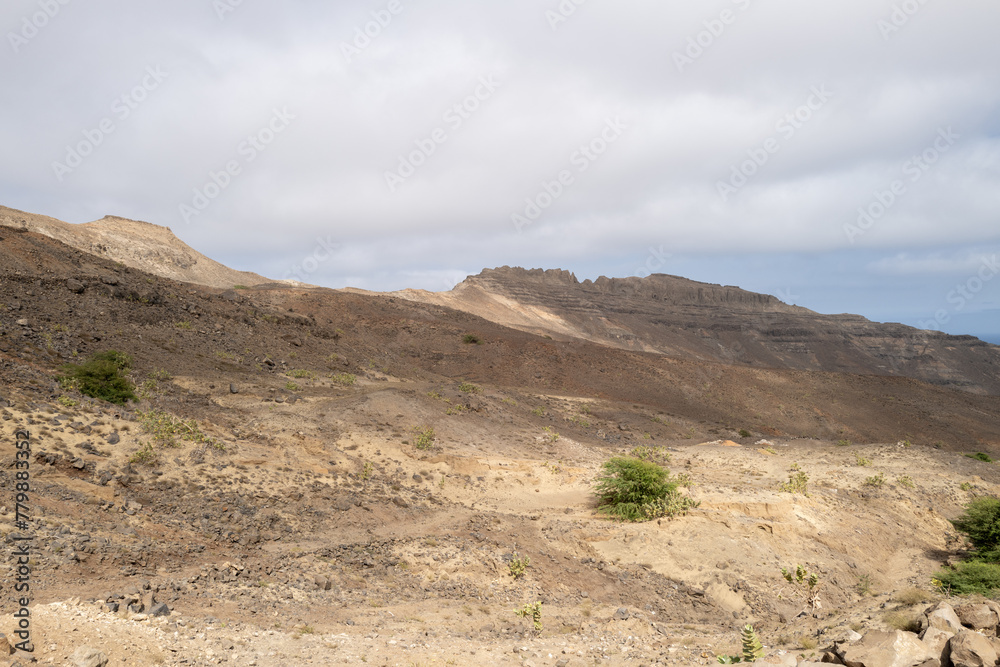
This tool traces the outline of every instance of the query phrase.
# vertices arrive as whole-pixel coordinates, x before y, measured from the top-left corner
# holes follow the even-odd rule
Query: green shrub
[[[807,486],[809,478],[806,473],[799,471],[793,475],[789,475],[789,479],[787,483],[782,483],[778,486],[780,491],[794,494],[797,493],[808,496]]]
[[[311,371],[304,369],[293,369],[287,372],[287,374],[290,377],[300,379],[315,379],[315,373]]]
[[[940,586],[952,594],[968,594],[977,593],[990,597],[994,595],[1000,587],[1000,564],[979,562],[963,562],[951,567],[942,569],[935,576],[936,581],[940,582]]]
[[[750,438],[752,435],[750,431],[746,429],[740,429],[738,433],[741,438]]]
[[[878,473],[877,475],[871,476],[866,478],[863,484],[864,486],[868,486],[876,488],[880,488],[884,486],[886,481],[883,473]]]
[[[470,333],[468,333],[463,336],[463,343],[468,344],[472,344],[481,345],[482,343],[481,339],[477,335]]]
[[[674,516],[685,512],[689,507],[698,506],[695,501],[678,493],[676,481],[671,479],[669,470],[655,463],[632,457],[613,457],[603,464],[602,473],[597,479],[594,491],[598,499],[598,513],[629,521],[643,521],[662,516]]]
[[[75,389],[85,395],[123,406],[128,400],[136,400],[133,383],[127,378],[126,373],[130,370],[132,360],[130,355],[110,350],[91,355],[83,364],[66,364],[61,367],[62,374],[57,378],[63,387]]]
[[[972,500],[966,505],[964,514],[951,522],[957,530],[967,535],[972,544],[980,551],[994,551],[1000,548],[1000,498],[994,497],[980,497]]]
[[[988,454],[981,452],[975,453],[969,453],[965,454],[966,457],[981,461],[988,463],[994,462],[993,460]]]
[[[526,556],[522,558],[515,552],[508,563],[509,575],[516,580],[524,575],[530,562],[530,558]]]
[[[482,392],[482,389],[478,386],[474,384],[466,382],[462,382],[458,387],[459,391],[466,393],[479,394]]]
[[[353,386],[356,382],[356,375],[348,373],[331,374],[330,379],[336,384],[344,386]]]
[[[536,601],[536,602],[524,605],[519,609],[514,610],[515,614],[520,617],[531,617],[535,631],[541,632],[543,628],[542,621],[542,601]]]
[[[416,436],[415,443],[416,448],[422,450],[431,449],[435,440],[435,432],[433,427],[418,428],[418,427],[413,429]]]

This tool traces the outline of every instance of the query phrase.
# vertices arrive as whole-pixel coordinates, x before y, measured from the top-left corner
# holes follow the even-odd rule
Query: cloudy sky
[[[994,0],[846,0],[822,3],[799,0],[503,0],[383,0],[356,2],[225,0],[125,1],[7,0],[0,11],[0,76],[5,88],[0,113],[0,204],[80,223],[112,214],[165,225],[198,250],[233,267],[335,287],[448,289],[467,274],[498,265],[571,269],[579,278],[667,273],[766,292],[822,312],[857,312],[874,319],[1000,339],[1000,5]]]

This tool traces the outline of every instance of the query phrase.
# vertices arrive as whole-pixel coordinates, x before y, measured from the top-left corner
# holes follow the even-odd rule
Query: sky
[[[797,0],[503,0],[383,0],[356,2],[220,0],[127,1],[7,0],[0,9],[0,77],[5,89],[0,111],[0,204],[80,224],[111,214],[165,225],[198,251],[235,268],[332,287],[445,290],[484,268],[504,265],[572,270],[579,279],[665,273],[758,291],[825,313],[843,313],[1000,341],[1000,3],[990,0],[844,0],[832,4]]]

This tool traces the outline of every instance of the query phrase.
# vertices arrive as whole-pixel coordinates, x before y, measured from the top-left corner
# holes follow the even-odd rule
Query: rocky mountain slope
[[[772,296],[660,274],[642,278],[579,280],[567,271],[501,267],[470,277],[449,292],[434,293],[411,290],[397,293],[405,298],[447,306],[522,330],[553,337],[582,339],[622,349],[648,351],[679,357],[763,367],[912,377],[938,385],[979,393],[1000,394],[1000,348],[969,336],[955,336],[894,324],[875,323],[856,315],[822,315],[806,309],[785,304]]]
[[[940,595],[930,577],[963,548],[949,521],[971,497],[1000,492],[1000,467],[964,454],[1000,454],[1000,397],[958,391],[908,378],[734,365],[614,347],[570,336],[539,335],[447,307],[397,297],[265,284],[238,290],[204,287],[140,271],[29,231],[0,229],[0,442],[0,488],[14,492],[14,431],[30,431],[33,654],[17,653],[8,660],[73,666],[102,652],[111,665],[537,665],[716,665],[716,655],[739,653],[739,626],[753,622],[776,665],[837,656],[827,647],[859,645],[858,635],[917,622]],[[700,504],[685,516],[638,524],[619,524],[594,514],[593,481],[609,456],[638,451],[660,456]],[[109,348],[130,354],[139,400],[120,407],[89,398],[56,382],[61,365]],[[813,610],[779,572],[800,563],[820,576],[822,608]],[[0,501],[0,532],[10,544],[19,532],[13,501]],[[0,631],[14,639],[16,600],[0,595]],[[541,631],[514,611],[541,601]],[[16,573],[0,573],[0,589],[11,591]]]
[[[255,285],[269,281],[254,273],[233,270],[199,253],[176,237],[169,228],[148,223],[110,216],[86,224],[70,224],[48,217],[24,212],[0,206],[0,231],[4,227],[35,232],[53,238],[82,251],[100,256],[127,266],[175,280],[229,289],[235,285]]]

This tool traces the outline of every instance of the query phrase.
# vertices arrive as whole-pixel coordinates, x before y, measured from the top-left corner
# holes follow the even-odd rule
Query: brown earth
[[[1000,452],[1000,397],[957,391],[908,378],[729,365],[534,334],[445,307],[394,297],[267,285],[238,290],[212,289],[143,273],[30,232],[0,231],[0,436],[4,443],[0,487],[9,491],[0,515],[0,532],[13,540],[14,430],[26,427],[32,433],[33,656],[44,664],[63,664],[83,644],[105,651],[112,665],[358,665],[594,665],[711,664],[719,653],[738,653],[738,626],[753,621],[771,650],[811,656],[850,628],[881,628],[914,611],[914,586],[933,598],[930,576],[962,547],[948,522],[973,495],[998,492],[998,467],[962,456],[969,451]],[[636,524],[610,522],[593,513],[592,482],[607,457],[641,447],[669,457],[673,473],[687,475],[699,506],[683,517]],[[55,379],[60,365],[109,348],[130,353],[141,400],[122,409],[63,389]],[[106,609],[109,596],[143,594],[147,588],[174,613],[161,619]],[[780,569],[800,564],[820,575],[822,608],[803,613],[803,593],[781,579]],[[4,577],[0,630],[13,637],[13,570]],[[171,443],[153,411],[189,421]],[[542,632],[512,610],[542,600]],[[808,495],[781,491],[780,485],[805,472]],[[512,578],[510,562],[530,558],[524,577]],[[429,428],[434,434],[426,449],[416,446]],[[468,332],[483,344],[464,344]]]

